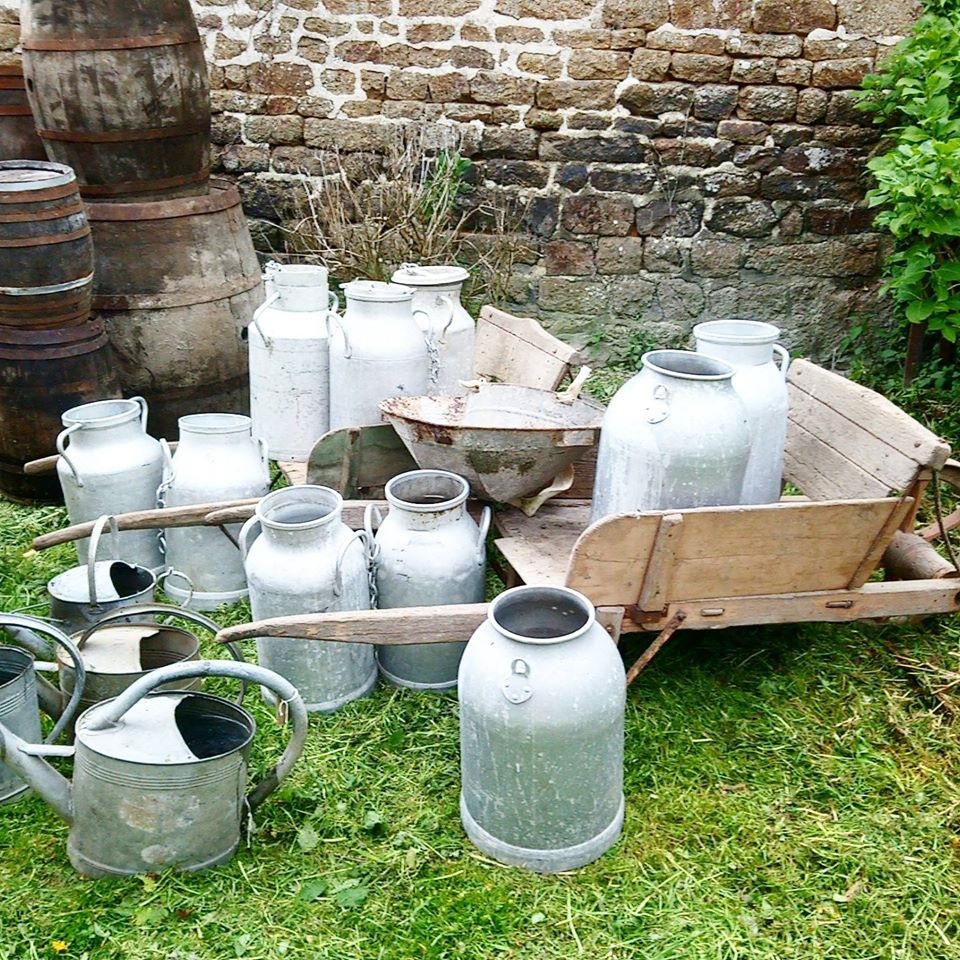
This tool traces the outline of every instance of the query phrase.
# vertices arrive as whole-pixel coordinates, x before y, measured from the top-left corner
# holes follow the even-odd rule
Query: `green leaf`
[[[307,823],[297,832],[297,843],[304,852],[309,852],[315,849],[318,845],[320,841],[319,835],[311,823]]]
[[[382,815],[378,811],[370,809],[365,812],[362,822],[363,829],[371,833],[377,834],[382,833],[385,827],[385,821]]]
[[[326,894],[329,888],[329,882],[324,879],[317,879],[306,882],[302,885],[298,894],[298,899],[305,902],[313,902]]]
[[[933,312],[933,305],[927,301],[921,301],[912,303],[907,307],[906,312],[907,319],[912,323],[919,323],[928,319]]]
[[[346,882],[342,887],[334,892],[333,897],[335,902],[340,906],[344,908],[352,908],[360,906],[368,898],[369,892],[369,888],[361,883],[357,880],[352,880]]]

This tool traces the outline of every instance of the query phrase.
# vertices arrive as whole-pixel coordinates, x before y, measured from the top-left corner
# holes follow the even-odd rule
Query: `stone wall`
[[[273,220],[288,215],[292,183],[328,168],[334,148],[342,158],[381,149],[393,126],[407,122],[456,128],[476,165],[478,191],[508,191],[526,203],[525,227],[537,240],[537,257],[516,269],[507,308],[538,314],[563,336],[622,345],[630,340],[677,341],[696,321],[739,313],[781,324],[792,347],[824,358],[850,318],[876,312],[876,274],[885,249],[863,205],[864,159],[878,135],[854,108],[852,90],[921,12],[916,0],[432,0],[193,0],[211,64],[217,168],[239,179],[250,215]]]

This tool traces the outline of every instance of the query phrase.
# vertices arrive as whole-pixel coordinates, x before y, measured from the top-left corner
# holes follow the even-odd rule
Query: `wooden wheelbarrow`
[[[884,397],[802,359],[793,363],[788,376],[791,400],[784,479],[800,493],[770,505],[703,508],[619,515],[588,526],[592,465],[587,458],[578,465],[579,475],[567,498],[550,501],[532,518],[513,508],[497,512],[496,524],[506,583],[566,585],[586,595],[596,607],[598,619],[617,642],[622,633],[648,631],[658,634],[627,676],[633,679],[677,629],[715,629],[734,626],[810,621],[833,622],[951,613],[960,609],[960,571],[927,542],[960,524],[960,509],[918,529],[916,520],[921,500],[932,485],[938,506],[943,482],[960,492],[960,464],[949,460],[950,447]],[[280,618],[227,628],[218,637],[225,642],[261,636],[291,636],[345,642],[388,644],[463,641],[486,617],[486,604],[315,614]],[[251,502],[190,508],[117,517],[122,529],[185,523],[226,523],[251,515]],[[38,537],[37,549],[88,534],[82,527]],[[346,502],[345,522],[358,527],[364,501]],[[384,479],[392,475],[385,460]]]

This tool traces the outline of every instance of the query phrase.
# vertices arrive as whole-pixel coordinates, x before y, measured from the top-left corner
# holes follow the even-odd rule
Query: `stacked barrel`
[[[46,160],[46,154],[42,143],[37,135],[27,96],[25,80],[21,64],[0,64],[0,160],[17,159],[33,159]]]
[[[179,416],[206,411],[247,413],[248,405],[247,359],[242,332],[263,297],[260,270],[235,186],[209,182],[210,100],[203,50],[189,0],[88,0],[68,4],[58,0],[22,0],[22,48],[28,95],[39,133],[50,159],[73,167],[86,205],[97,256],[92,305],[101,314],[115,357],[122,392],[145,396],[151,408],[151,429],[159,435],[175,436]]]

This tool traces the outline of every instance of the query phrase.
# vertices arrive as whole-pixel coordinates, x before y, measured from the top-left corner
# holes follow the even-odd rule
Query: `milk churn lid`
[[[341,286],[348,299],[376,302],[400,302],[412,300],[413,290],[398,284],[367,280],[354,280]]]
[[[104,701],[87,709],[76,723],[76,740],[104,757],[145,765],[169,765],[195,763],[232,753],[246,747],[256,730],[252,718],[241,708],[217,697],[186,691],[154,693],[135,703],[117,722],[102,729],[90,729],[91,724],[112,700]]]
[[[416,287],[437,286],[462,283],[469,278],[469,273],[465,268],[455,265],[422,266],[418,264],[404,264],[392,275],[392,282],[400,284],[405,284]]]

